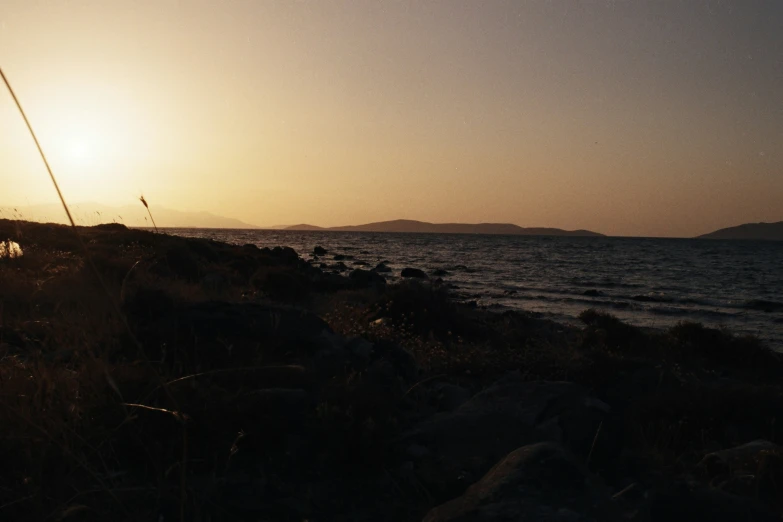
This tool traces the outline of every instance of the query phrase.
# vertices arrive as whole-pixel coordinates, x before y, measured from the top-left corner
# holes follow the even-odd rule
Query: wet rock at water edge
[[[388,267],[384,262],[380,262],[376,267],[372,269],[373,272],[382,273],[389,273],[392,271],[390,267]]]
[[[401,270],[401,276],[405,278],[415,278],[424,279],[429,278],[424,271],[418,269],[408,267]]]
[[[350,272],[349,279],[360,287],[370,287],[381,288],[385,286],[386,282],[383,276],[375,272],[365,270],[357,269]]]

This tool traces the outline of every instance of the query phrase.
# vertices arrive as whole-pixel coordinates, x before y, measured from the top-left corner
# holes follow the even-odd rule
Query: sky
[[[783,2],[776,0],[445,0],[441,1],[299,0],[1,0],[0,5],[0,64],[27,112],[68,201],[127,205],[143,194],[150,204],[188,211],[207,211],[264,226],[305,223],[333,226],[402,218],[438,222],[503,222],[637,236],[692,236],[739,223],[783,220]],[[10,96],[0,90],[0,206],[53,203],[56,195]]]

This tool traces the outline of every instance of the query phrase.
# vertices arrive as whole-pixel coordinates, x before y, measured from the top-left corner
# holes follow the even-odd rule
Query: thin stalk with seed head
[[[155,222],[150,210],[149,206],[143,195],[141,195],[139,199],[144,206],[147,210],[151,220],[155,229],[156,233],[158,233],[158,229]]]

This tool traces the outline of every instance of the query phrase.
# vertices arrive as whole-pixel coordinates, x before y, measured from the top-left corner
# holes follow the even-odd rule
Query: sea
[[[386,279],[396,280],[404,267],[417,268],[431,274],[438,269],[447,271],[442,277],[457,299],[494,311],[525,310],[568,324],[578,324],[578,314],[588,308],[606,311],[631,324],[644,327],[667,328],[681,321],[696,321],[712,327],[726,328],[737,335],[752,334],[761,338],[773,349],[783,352],[783,242],[607,237],[572,237],[349,232],[260,230],[192,229],[168,229],[169,233],[185,236],[209,238],[230,243],[293,247],[304,259],[313,259],[313,249],[319,245],[330,252],[318,261],[334,264],[333,255],[341,254],[354,257],[343,262],[349,266],[362,260],[372,266],[384,260],[393,271]]]

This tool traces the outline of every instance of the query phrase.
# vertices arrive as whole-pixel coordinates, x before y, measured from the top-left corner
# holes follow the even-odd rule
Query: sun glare
[[[94,156],[94,151],[89,140],[82,138],[74,138],[66,146],[66,150],[65,150],[67,159],[75,164],[81,165],[89,163]]]

